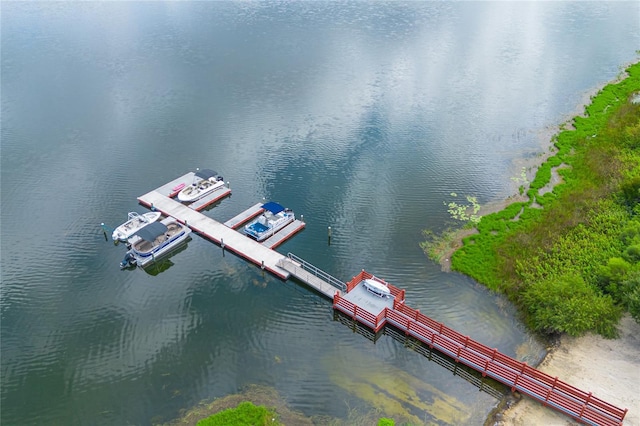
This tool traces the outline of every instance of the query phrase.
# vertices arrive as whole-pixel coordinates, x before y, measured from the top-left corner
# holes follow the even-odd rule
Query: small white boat
[[[244,226],[244,230],[245,234],[259,241],[261,241],[273,235],[287,225],[295,220],[295,215],[290,209],[286,209],[278,203],[273,202],[269,202],[262,205],[264,212],[250,223]]]
[[[112,234],[112,239],[115,241],[125,241],[140,229],[148,224],[156,221],[160,218],[161,214],[160,212],[148,212],[141,215],[136,212],[129,212],[127,221],[116,228]]]
[[[184,187],[178,194],[178,200],[184,202],[193,202],[223,187],[224,185],[224,178],[218,175],[215,171],[208,169],[195,171],[194,179],[192,183]]]
[[[378,281],[371,279],[365,279],[363,282],[364,287],[370,292],[379,297],[390,297],[391,293],[387,285]]]
[[[153,262],[162,256],[172,251],[190,238],[191,229],[185,225],[179,223],[176,219],[169,217],[160,222],[154,222],[147,225],[135,233],[128,241],[130,248],[120,265],[123,268],[135,265],[143,267]]]

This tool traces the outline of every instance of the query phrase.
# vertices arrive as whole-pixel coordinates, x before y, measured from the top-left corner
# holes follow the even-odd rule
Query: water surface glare
[[[144,211],[135,198],[197,167],[215,168],[230,182],[234,194],[204,213],[222,222],[262,199],[277,201],[305,217],[307,229],[277,249],[282,253],[292,252],[337,277],[347,281],[363,268],[406,290],[409,305],[482,342],[533,364],[543,349],[523,328],[510,304],[463,275],[442,273],[419,249],[423,228],[439,231],[453,224],[444,204],[455,194],[476,196],[481,204],[501,200],[515,192],[522,165],[548,150],[548,130],[570,116],[591,90],[617,76],[623,65],[637,58],[639,3],[632,2],[2,2],[1,22],[1,274],[1,424],[152,424],[176,418],[182,409],[259,384],[275,388],[293,409],[310,416],[348,417],[350,410],[374,410],[412,423],[480,425],[497,400],[388,335],[372,342],[335,319],[329,302],[292,280],[284,283],[196,235],[184,248],[149,270],[118,270],[125,248],[105,240],[99,223],[117,227],[130,211]]]

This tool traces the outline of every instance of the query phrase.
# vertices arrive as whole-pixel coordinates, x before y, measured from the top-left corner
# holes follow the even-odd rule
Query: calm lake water
[[[310,416],[346,417],[352,408],[364,413],[377,407],[384,415],[416,423],[480,425],[498,400],[386,335],[374,343],[333,318],[330,302],[294,282],[279,280],[197,236],[167,261],[147,271],[118,269],[126,248],[105,240],[99,223],[118,226],[130,211],[144,211],[135,198],[197,167],[215,168],[231,183],[233,195],[204,213],[222,222],[262,199],[278,201],[304,217],[308,227],[277,250],[293,253],[346,281],[363,268],[406,290],[408,304],[486,344],[531,363],[541,358],[543,348],[523,328],[510,305],[462,274],[444,273],[421,252],[422,229],[441,230],[453,224],[444,203],[470,195],[487,204],[515,193],[522,164],[548,149],[544,133],[573,113],[591,90],[616,77],[624,64],[637,58],[639,2],[432,3],[428,2],[267,2],[1,2],[1,362],[1,424],[145,425],[176,418],[182,409],[259,384],[276,389],[292,408]],[[327,226],[333,229],[332,243],[327,245]]]

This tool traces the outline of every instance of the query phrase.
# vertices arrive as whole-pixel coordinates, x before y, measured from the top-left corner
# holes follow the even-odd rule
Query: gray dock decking
[[[315,275],[308,270],[303,268],[300,263],[294,261],[287,257],[284,256],[278,264],[279,267],[285,270],[293,276],[306,284],[331,300],[333,300],[335,293],[339,290],[324,280]]]
[[[253,206],[230,219],[225,222],[224,221],[224,225],[230,228],[235,229],[239,227],[246,222],[252,219],[264,211],[262,207],[263,203],[258,203]]]
[[[174,217],[179,221],[186,224],[194,230],[214,242],[235,253],[257,265],[263,267],[282,279],[287,279],[290,274],[285,270],[278,266],[278,261],[285,257],[285,256],[206,216],[154,190],[137,198],[140,203],[153,208],[161,212],[165,215]]]

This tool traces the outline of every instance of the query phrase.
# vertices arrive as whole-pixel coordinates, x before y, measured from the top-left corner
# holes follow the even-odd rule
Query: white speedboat
[[[387,285],[373,279],[365,279],[363,282],[364,287],[370,292],[379,297],[390,297],[391,293]]]
[[[135,233],[128,241],[130,248],[120,265],[122,269],[130,266],[137,265],[143,267],[153,262],[162,256],[172,251],[190,238],[191,229],[185,225],[180,223],[175,219],[170,217],[160,222],[154,222],[147,225]]]
[[[112,234],[112,239],[115,241],[125,241],[140,229],[148,224],[156,221],[160,218],[161,214],[160,212],[148,212],[141,215],[136,212],[128,212],[128,220],[115,229]]]
[[[244,230],[245,234],[259,241],[261,241],[273,235],[287,225],[295,220],[295,215],[290,209],[286,209],[278,203],[273,202],[269,202],[262,205],[264,212],[250,223],[244,226]]]
[[[194,178],[192,183],[184,187],[178,194],[178,200],[184,202],[193,202],[223,187],[224,185],[224,178],[218,175],[215,171],[208,169],[203,169],[195,172]]]

